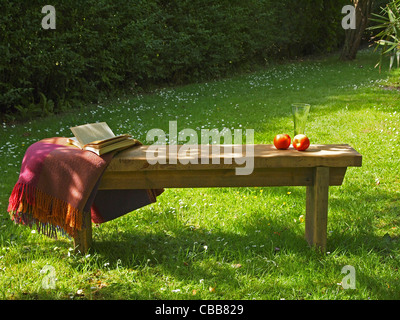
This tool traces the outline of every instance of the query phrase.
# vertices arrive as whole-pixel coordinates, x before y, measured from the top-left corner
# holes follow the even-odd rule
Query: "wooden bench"
[[[149,146],[135,147],[121,152],[115,156],[106,170],[101,180],[100,189],[127,189],[174,188],[234,187],[301,186],[306,186],[306,204],[305,237],[309,245],[324,251],[326,247],[327,237],[327,221],[329,186],[341,186],[347,169],[351,166],[360,167],[362,163],[362,156],[349,145],[312,145],[307,151],[299,152],[291,147],[287,150],[277,150],[273,145],[254,145],[254,169],[251,175],[236,175],[235,169],[245,165],[238,165],[239,161],[231,161],[247,155],[226,153],[221,145],[219,155],[212,151],[210,147],[208,164],[201,164],[201,145],[194,149],[188,157],[193,160],[197,157],[197,164],[183,164],[178,160],[176,164],[170,164],[168,146],[167,147],[167,163],[150,165],[146,157],[149,153]],[[89,214],[85,219],[87,227],[78,233],[74,240],[76,249],[84,253],[90,248],[92,237],[91,219]],[[177,146],[178,152],[181,146]],[[245,145],[242,152],[245,153]]]

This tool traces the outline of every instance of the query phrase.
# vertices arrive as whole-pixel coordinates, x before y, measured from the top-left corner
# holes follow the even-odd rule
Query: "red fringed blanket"
[[[52,237],[57,237],[57,231],[61,231],[73,237],[77,231],[82,229],[83,215],[91,213],[92,221],[96,223],[102,223],[116,218],[124,214],[156,201],[156,198],[163,190],[97,190],[98,184],[103,173],[110,162],[115,152],[105,154],[100,157],[89,151],[83,151],[68,144],[67,138],[48,138],[35,143],[28,148],[23,159],[19,178],[10,196],[8,210],[13,220],[17,223],[25,224],[31,226],[36,225],[38,231]]]

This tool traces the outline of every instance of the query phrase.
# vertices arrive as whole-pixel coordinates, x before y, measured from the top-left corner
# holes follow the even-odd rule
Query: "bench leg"
[[[323,252],[325,251],[327,239],[327,227],[329,188],[329,167],[318,167],[314,169],[313,178],[313,185],[307,187],[306,203],[305,236],[309,245]]]
[[[74,239],[75,252],[79,252],[83,254],[87,252],[89,249],[91,245],[92,241],[92,224],[91,217],[90,213],[84,216],[84,226],[82,230],[78,231]]]

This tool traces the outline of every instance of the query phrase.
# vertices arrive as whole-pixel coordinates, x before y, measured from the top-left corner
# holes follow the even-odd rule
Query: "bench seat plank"
[[[194,146],[189,155],[189,151],[186,158],[197,162],[198,164],[189,163],[185,164],[180,163],[179,157],[176,164],[171,164],[169,157],[169,146],[164,146],[166,149],[166,164],[158,164],[150,165],[146,157],[149,152],[149,146],[140,146],[128,149],[117,154],[111,162],[107,169],[107,172],[122,171],[146,171],[153,170],[157,171],[170,170],[198,170],[221,169],[230,169],[245,166],[237,164],[238,160],[246,156],[246,146],[243,144],[243,150],[239,153],[233,153],[234,148],[231,144],[230,152],[225,152],[225,146],[217,145],[207,145],[208,151],[208,156],[205,164],[201,164],[202,153],[201,146]],[[362,162],[362,156],[350,146],[346,144],[336,144],[332,145],[311,145],[309,149],[302,152],[298,151],[291,147],[287,150],[278,150],[272,145],[254,145],[254,168],[287,168],[310,167],[318,167],[322,166],[331,167],[338,167],[361,166]],[[218,148],[220,152],[213,152],[211,148]],[[227,163],[226,159],[233,159],[231,164]],[[177,146],[178,153],[182,146]],[[213,164],[218,161],[220,164]],[[148,159],[155,159],[151,157]]]

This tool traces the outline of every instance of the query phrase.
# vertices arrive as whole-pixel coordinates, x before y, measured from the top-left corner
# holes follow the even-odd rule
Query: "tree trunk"
[[[350,29],[346,30],[346,34],[345,43],[341,54],[340,59],[346,61],[355,59],[365,30],[368,24],[368,22],[371,12],[372,8],[373,0],[352,0],[354,6],[356,10],[356,29]]]

